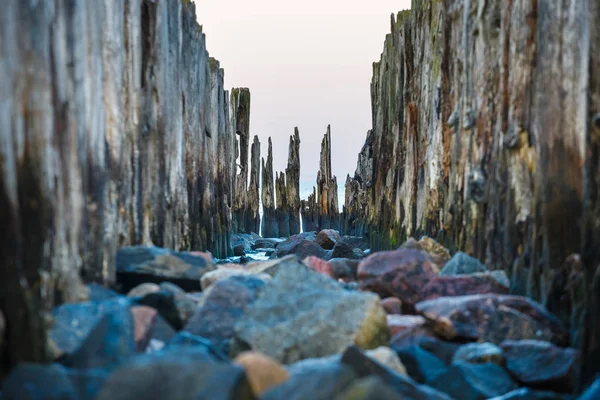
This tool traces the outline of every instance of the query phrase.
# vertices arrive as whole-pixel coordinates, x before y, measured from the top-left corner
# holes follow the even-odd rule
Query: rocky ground
[[[122,248],[116,256],[118,285],[114,290],[89,284],[89,302],[58,305],[50,322],[48,346],[56,361],[50,365],[21,364],[4,380],[0,399],[191,399],[349,399],[503,399],[574,399],[580,360],[578,352],[568,347],[569,331],[543,306],[527,298],[511,294],[510,281],[504,271],[489,271],[484,264],[463,253],[453,254],[430,238],[411,239],[396,250],[371,254],[362,238],[341,236],[334,230],[298,234],[287,239],[265,239],[255,235],[233,235],[236,259],[216,260],[209,253],[179,252],[147,247]],[[600,399],[600,382],[589,389],[580,399]]]

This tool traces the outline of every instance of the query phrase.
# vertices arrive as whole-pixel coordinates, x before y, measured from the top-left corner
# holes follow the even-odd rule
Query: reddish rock
[[[560,348],[548,342],[535,340],[523,340],[519,341],[508,340],[501,343],[506,363],[506,369],[519,381],[528,386],[532,386],[564,392],[572,392],[575,388],[579,363],[579,355],[576,350],[569,348]]]
[[[341,237],[339,233],[335,230],[331,229],[324,229],[319,232],[316,239],[316,243],[320,245],[323,249],[328,250],[332,250],[337,242],[341,241]]]
[[[318,257],[314,256],[311,256],[304,258],[303,263],[314,270],[330,277],[333,279],[337,279],[335,272],[329,262]]]
[[[525,297],[493,294],[485,294],[454,297],[443,297],[436,299],[422,302],[416,305],[416,310],[429,320],[435,332],[445,338],[451,340],[456,338],[474,340],[483,340],[497,344],[506,339],[531,339],[548,340],[561,344],[568,342],[568,334],[557,317],[548,312],[545,307]]]
[[[387,315],[387,321],[390,332],[390,337],[394,337],[398,334],[409,330],[423,326],[426,322],[425,318],[421,316],[403,315]]]
[[[133,317],[134,335],[134,340],[138,351],[144,351],[152,337],[153,329],[157,319],[158,313],[155,309],[147,306],[135,306],[130,309]]]
[[[361,261],[358,268],[358,279],[361,284],[361,288],[378,293],[382,297],[395,296],[403,302],[403,312],[409,313],[414,311],[414,305],[421,300],[420,292],[427,283],[436,276],[436,269],[426,252],[410,249],[400,249],[395,251],[381,252],[376,253]]]
[[[381,300],[381,304],[387,314],[402,314],[402,301],[397,298],[393,297],[391,297]]]
[[[497,293],[498,294],[508,294],[509,289],[497,282],[499,281],[489,273],[483,274],[447,276],[436,276],[430,280],[428,284],[422,289],[420,293],[422,300],[428,300],[441,297],[460,296],[475,294]]]

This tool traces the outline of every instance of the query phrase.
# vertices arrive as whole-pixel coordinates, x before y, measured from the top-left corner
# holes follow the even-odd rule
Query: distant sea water
[[[307,200],[309,195],[313,194],[313,187],[317,188],[316,187],[316,180],[312,181],[313,180],[305,180],[300,182],[300,200]],[[340,212],[343,210],[343,206],[345,201],[345,185],[338,182],[338,204]],[[262,202],[260,202],[259,207],[259,212],[261,219],[261,225],[262,223],[262,217],[263,213],[262,206]]]

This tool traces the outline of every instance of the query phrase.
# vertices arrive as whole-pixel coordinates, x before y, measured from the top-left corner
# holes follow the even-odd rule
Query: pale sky
[[[372,63],[379,60],[386,34],[390,32],[390,15],[404,9],[410,8],[410,0],[374,0],[368,1],[341,0],[195,0],[198,18],[207,37],[207,47],[211,56],[217,58],[225,70],[225,88],[248,87],[251,92],[251,136],[258,135],[261,142],[261,156],[266,158],[267,137],[273,137],[274,171],[284,170],[287,163],[289,137],[295,126],[299,126],[301,143],[301,193],[307,191],[308,183],[315,184],[319,161],[320,143],[329,123],[332,130],[332,170],[337,177],[341,195],[347,172],[353,174],[356,167],[357,155],[371,126],[370,85],[372,74]]]

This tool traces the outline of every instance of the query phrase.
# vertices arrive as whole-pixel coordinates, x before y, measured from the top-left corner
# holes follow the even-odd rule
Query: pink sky
[[[332,128],[332,169],[342,187],[347,173],[353,174],[356,166],[357,155],[371,126],[370,83],[372,72],[372,62],[379,60],[385,36],[390,30],[390,14],[410,7],[410,0],[376,0],[372,1],[314,0],[290,1],[276,0],[196,0],[198,19],[207,37],[207,46],[211,55],[219,60],[225,71],[225,87],[249,87],[252,95],[251,114],[251,135],[258,135],[262,143],[261,156],[266,157],[267,137],[272,136],[274,152],[274,170],[282,170],[286,167],[289,137],[295,126],[299,126],[301,141],[301,181],[315,181],[318,168],[320,143],[329,123]]]

